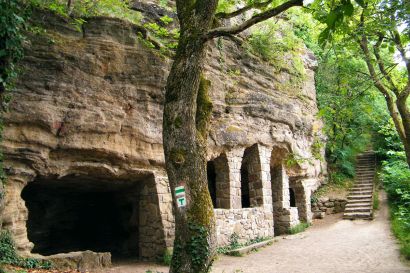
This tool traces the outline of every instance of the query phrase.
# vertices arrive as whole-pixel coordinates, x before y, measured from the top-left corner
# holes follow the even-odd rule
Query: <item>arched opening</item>
[[[242,208],[249,208],[250,206],[249,184],[249,175],[246,164],[242,164],[241,171],[240,169],[241,177],[241,200]]]
[[[216,190],[217,192],[216,185],[216,174],[214,161],[208,161],[207,164],[207,173],[208,187],[209,191],[212,201],[213,207],[216,208],[217,206],[216,199],[217,201]]]
[[[242,208],[253,207],[263,205],[263,195],[262,174],[262,170],[260,161],[258,145],[256,144],[252,146],[245,149],[243,157],[240,171],[241,177],[241,198]]]
[[[289,188],[290,203],[290,207],[296,207],[296,199],[294,190],[291,188]]]
[[[207,162],[207,171],[208,187],[211,197],[214,208],[219,208],[230,209],[230,188],[229,171],[229,167],[226,155],[223,154],[213,160]]]

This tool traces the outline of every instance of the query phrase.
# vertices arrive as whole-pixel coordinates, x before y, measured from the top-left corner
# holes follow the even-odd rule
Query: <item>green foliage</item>
[[[45,261],[31,258],[22,258],[17,255],[16,249],[10,233],[6,231],[2,231],[0,234],[0,264],[8,264],[30,269],[34,268],[45,269],[50,269],[52,265],[49,261]]]
[[[321,140],[316,134],[314,137],[314,140],[311,147],[311,152],[314,158],[318,160],[323,160],[321,152],[324,147],[325,144]]]
[[[254,54],[269,62],[279,71],[286,71],[296,76],[294,80],[300,83],[304,78],[306,74],[303,62],[300,57],[300,49],[303,48],[303,42],[293,32],[291,24],[280,21],[269,20],[254,28],[250,36],[247,41],[249,50]]]
[[[96,16],[104,16],[120,18],[131,22],[135,24],[139,24],[141,22],[142,16],[139,12],[131,10],[129,7],[130,2],[127,0],[101,0],[97,1],[89,0],[85,0],[81,1],[74,1],[74,5],[71,14],[76,18],[84,18]],[[30,0],[32,4],[41,8],[47,9],[52,11],[64,17],[69,17],[70,11],[67,5],[67,0]],[[79,19],[78,23],[80,24],[84,22]]]
[[[391,220],[392,230],[395,236],[396,236],[400,243],[400,251],[403,256],[408,260],[410,260],[410,230],[409,228],[400,217],[397,216],[397,209],[396,207],[392,207],[391,211],[392,217],[391,215]]]
[[[286,166],[286,167],[291,168],[299,165],[304,163],[308,163],[310,164],[312,163],[310,159],[309,158],[305,158],[293,153],[289,153],[285,159],[284,162]]]
[[[143,25],[146,29],[150,30],[157,40],[167,48],[165,49],[171,50],[175,50],[177,47],[180,34],[178,29],[174,29],[170,30],[168,28],[159,26],[157,23],[147,23]],[[167,16],[165,16],[160,18],[161,21],[166,25],[167,25],[173,21],[173,19]],[[163,52],[166,54],[167,56],[167,52]]]
[[[188,249],[191,255],[192,264],[195,271],[200,272],[199,268],[200,269],[206,267],[206,264],[210,256],[210,250],[208,242],[208,231],[206,227],[196,224],[191,223],[190,222],[188,226],[191,234],[190,240],[188,243]]]
[[[169,266],[171,265],[172,257],[172,251],[170,249],[166,249],[163,255],[162,263],[165,265]]]
[[[17,63],[23,56],[23,49],[22,45],[24,40],[23,31],[26,26],[26,19],[27,13],[24,6],[18,0],[0,0],[0,92],[4,101],[4,92],[11,91],[14,81],[18,74]]]
[[[23,32],[26,27],[26,21],[28,14],[25,6],[20,1],[14,0],[0,0],[0,107],[0,111],[4,111],[11,97],[10,93],[14,87],[14,83],[19,73],[18,62],[22,59],[24,54],[23,45],[25,39]],[[0,153],[0,183],[3,184],[6,178],[3,167],[3,155],[1,150]],[[0,141],[2,140],[3,126],[3,121],[1,116],[0,118]],[[0,190],[0,203],[3,201],[4,193]]]
[[[235,232],[230,236],[229,240],[229,244],[227,246],[219,247],[217,249],[217,253],[220,254],[226,254],[231,251],[234,250],[247,246],[257,243],[265,241],[270,240],[273,238],[271,237],[259,237],[259,236],[253,239],[249,240],[244,243],[240,243],[239,240],[239,235]],[[237,252],[233,252],[234,254]]]
[[[379,208],[380,203],[379,196],[379,191],[377,190],[375,190],[373,197],[373,208],[374,210],[378,210]]]
[[[302,222],[297,225],[293,227],[291,227],[288,231],[289,234],[295,234],[305,231],[310,225],[311,224],[304,222]]]

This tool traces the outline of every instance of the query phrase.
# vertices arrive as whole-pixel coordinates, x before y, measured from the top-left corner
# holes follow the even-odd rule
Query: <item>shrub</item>
[[[393,232],[399,241],[401,246],[401,252],[404,256],[406,258],[410,260],[410,170],[406,162],[404,152],[400,151],[389,151],[386,155],[388,160],[383,162],[381,177],[384,183],[385,188],[389,198],[391,210],[391,214],[392,228]]]

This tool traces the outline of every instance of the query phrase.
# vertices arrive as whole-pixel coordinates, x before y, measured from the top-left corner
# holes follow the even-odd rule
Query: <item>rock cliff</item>
[[[28,253],[44,239],[41,233],[27,230],[45,228],[42,222],[31,221],[28,212],[40,216],[47,211],[50,230],[57,226],[65,225],[72,220],[56,218],[66,211],[60,207],[79,208],[86,191],[124,193],[130,201],[137,195],[140,201],[135,205],[145,209],[123,215],[131,224],[124,229],[125,243],[112,247],[125,254],[134,243],[129,230],[138,225],[139,257],[151,258],[161,252],[158,248],[172,245],[173,231],[172,200],[166,178],[162,145],[162,106],[164,99],[164,88],[171,61],[154,49],[148,48],[141,40],[138,27],[118,19],[101,17],[88,19],[79,29],[71,22],[47,12],[36,11],[32,19],[44,28],[44,33],[30,35],[22,65],[23,69],[14,93],[9,112],[4,117],[5,131],[2,145],[5,156],[5,165],[8,176],[5,193],[5,207],[2,217],[4,228],[11,230],[21,253]],[[212,118],[208,140],[209,148],[208,154],[210,161],[225,153],[229,156],[233,151],[241,157],[245,148],[258,145],[262,161],[267,164],[267,169],[276,162],[288,162],[288,174],[292,183],[300,183],[306,192],[306,203],[311,193],[320,183],[326,168],[324,164],[313,156],[312,147],[316,141],[323,141],[320,118],[318,120],[314,80],[315,58],[305,49],[300,49],[306,73],[300,88],[290,89],[284,87],[294,75],[286,70],[279,73],[271,66],[248,53],[230,40],[222,40],[222,49],[213,43],[209,47],[205,77],[212,81],[210,94],[213,104]],[[242,232],[235,222],[232,227],[222,228],[219,233],[224,235],[223,244],[232,232]],[[266,209],[272,210],[272,192],[267,190],[264,194]],[[120,208],[133,204],[114,197],[108,201]],[[249,236],[273,235],[273,227],[270,223],[270,231],[248,233],[253,225],[246,229]],[[33,196],[42,196],[37,192],[49,193],[40,206]],[[48,211],[56,202],[53,195],[65,200],[61,206]],[[56,194],[53,190],[60,187],[67,189]],[[26,185],[33,183],[39,187],[27,189]],[[81,195],[69,195],[80,188]],[[261,181],[270,181],[269,173]],[[78,204],[72,204],[72,198],[78,198]],[[241,161],[227,161],[234,166]],[[111,215],[110,208],[104,207],[107,214]],[[107,230],[101,230],[101,236],[106,236]],[[102,200],[95,200],[94,204],[103,204]],[[220,212],[216,215],[236,214]],[[241,180],[232,174],[231,179]],[[227,227],[233,222],[227,219]],[[60,251],[71,251],[76,249],[63,249]],[[97,250],[106,251],[103,246]],[[231,209],[239,208],[232,204]]]

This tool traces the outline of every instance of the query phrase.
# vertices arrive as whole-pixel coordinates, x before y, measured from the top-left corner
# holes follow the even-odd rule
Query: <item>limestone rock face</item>
[[[108,191],[125,181],[139,184],[136,196],[141,199],[138,212],[129,213],[139,221],[133,221],[134,225],[145,223],[138,236],[145,235],[139,241],[138,255],[144,258],[151,258],[162,254],[162,248],[172,246],[173,232],[172,200],[164,169],[164,157],[162,145],[162,111],[164,99],[164,88],[172,60],[147,47],[138,37],[138,29],[131,24],[112,18],[94,18],[87,20],[80,31],[73,25],[54,15],[37,12],[32,17],[44,26],[46,33],[30,36],[23,62],[23,73],[18,82],[9,111],[4,118],[5,125],[3,147],[8,178],[5,197],[5,207],[2,217],[4,227],[12,231],[19,250],[28,254],[34,246],[27,231],[31,226],[27,207],[32,203],[22,198],[22,192],[27,183],[38,183],[58,188],[66,185],[71,191],[80,189],[102,191]],[[315,140],[324,141],[321,131],[322,123],[316,116],[317,110],[314,82],[314,59],[306,49],[301,56],[305,62],[306,76],[301,87],[290,91],[285,87],[292,75],[286,72],[278,72],[271,66],[251,56],[232,42],[224,41],[222,50],[212,42],[209,47],[205,76],[212,82],[210,92],[213,105],[212,118],[208,140],[210,160],[236,149],[242,153],[245,148],[258,145],[260,151],[264,151],[260,158],[263,170],[261,179],[268,187],[263,193],[263,214],[272,210],[269,167],[270,162],[286,160],[285,155],[292,155],[298,159],[288,171],[290,179],[296,180],[306,191],[306,200],[310,199],[310,192],[320,184],[326,169],[325,164],[313,156],[311,147]],[[238,171],[229,178],[239,180],[240,161],[230,160],[229,166]],[[245,229],[231,222],[229,228],[234,227],[244,234],[258,234],[258,232],[248,233],[250,223],[244,223]],[[263,232],[263,236],[273,235],[273,217],[263,216],[272,223],[263,226],[272,230]],[[241,195],[240,190],[229,195]],[[220,233],[228,235],[221,226]]]

